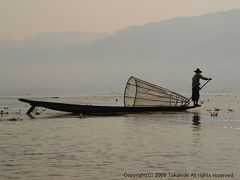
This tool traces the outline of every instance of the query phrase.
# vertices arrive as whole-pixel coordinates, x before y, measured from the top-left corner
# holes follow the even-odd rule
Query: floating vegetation
[[[210,115],[215,117],[219,115],[218,114],[217,112],[210,112]]]
[[[44,111],[46,111],[41,108],[35,108],[33,111],[34,116],[35,115],[39,115]]]
[[[53,96],[55,97],[49,97],[53,99],[58,99],[60,97],[56,96]]]
[[[22,121],[24,119],[20,118],[9,118],[11,119],[7,119],[7,121]]]
[[[0,111],[0,115],[6,115],[10,113],[8,112],[6,112],[2,110]]]
[[[0,119],[0,121],[14,121],[12,122],[17,121],[22,121],[24,119],[20,118],[17,118],[13,117],[15,118],[2,119]]]
[[[40,113],[41,112],[37,111],[33,113],[36,115],[40,115]]]

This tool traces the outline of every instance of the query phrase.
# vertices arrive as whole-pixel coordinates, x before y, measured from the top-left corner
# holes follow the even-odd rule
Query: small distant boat
[[[72,113],[76,114],[103,115],[111,115],[116,114],[135,113],[153,112],[164,111],[185,111],[189,109],[195,108],[195,106],[189,106],[189,99],[181,95],[174,92],[153,84],[147,82],[134,77],[130,77],[126,85],[124,96],[124,106],[107,106],[85,105],[70,104],[54,102],[39,101],[20,98],[19,101],[27,103],[31,105],[31,108],[27,112],[27,114],[31,114],[35,107],[42,107],[47,108],[53,110]]]

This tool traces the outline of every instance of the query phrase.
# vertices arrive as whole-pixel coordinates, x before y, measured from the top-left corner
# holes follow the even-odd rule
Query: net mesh
[[[127,107],[143,107],[152,106],[150,107],[159,106],[175,107],[186,106],[188,103],[188,99],[185,97],[172,91],[166,89],[156,85],[147,82],[134,77],[130,77],[126,85],[124,96],[124,106]]]

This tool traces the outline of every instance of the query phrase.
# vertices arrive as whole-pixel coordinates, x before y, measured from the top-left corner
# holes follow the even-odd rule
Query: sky
[[[0,40],[20,40],[42,32],[54,32],[77,31],[101,33],[112,33],[132,25],[139,25],[152,22],[155,22],[179,16],[196,16],[209,12],[225,10],[236,8],[240,8],[240,0],[0,0]]]

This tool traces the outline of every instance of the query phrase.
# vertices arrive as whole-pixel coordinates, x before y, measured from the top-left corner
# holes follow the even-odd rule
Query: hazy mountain
[[[141,26],[133,26],[115,33],[99,41],[86,50],[85,48],[83,53],[86,53],[86,57],[93,57],[113,59],[125,58],[133,60],[135,59],[150,60],[158,60],[162,61],[167,60],[178,60],[176,61],[185,60],[212,60],[226,60],[235,59],[240,57],[240,52],[238,48],[240,44],[240,26],[239,22],[240,18],[240,10],[236,9],[231,11],[211,13],[205,15],[194,17],[180,17],[156,23],[152,23]]]
[[[46,62],[50,60],[56,62],[62,60],[57,57],[67,57],[64,55],[66,50],[71,49],[76,47],[80,48],[86,46],[95,42],[107,36],[108,35],[103,33],[101,34],[82,32],[54,32],[52,33],[41,33],[34,36],[18,42],[5,41],[3,42],[0,41],[0,60],[6,64],[17,63],[14,65],[29,63],[41,63]]]
[[[103,33],[101,34],[92,33],[84,32],[79,32],[75,31],[77,32],[61,32],[45,33],[41,33],[35,36],[28,38],[21,42],[22,43],[25,45],[38,44],[46,45],[54,47],[67,46],[73,46],[78,45],[76,46],[84,45],[84,46],[95,42],[107,36],[108,35]]]
[[[16,45],[16,42],[15,41],[7,40],[0,40],[0,54],[10,49]]]
[[[210,13],[201,16],[189,17],[179,17],[159,22],[146,24],[141,26],[132,26],[107,36],[104,34],[99,35],[71,33],[43,33],[23,41],[1,53],[0,50],[0,60],[3,67],[7,67],[15,70],[14,73],[8,71],[4,74],[13,79],[12,88],[20,84],[14,81],[28,80],[25,85],[37,88],[38,86],[63,88],[67,86],[72,88],[97,89],[118,89],[123,86],[129,75],[135,75],[155,83],[171,88],[184,90],[191,89],[191,78],[194,69],[198,67],[203,69],[204,75],[213,77],[215,83],[211,90],[240,89],[239,85],[232,81],[235,77],[239,75],[238,69],[239,65],[240,53],[239,49],[240,45],[240,26],[239,22],[240,16],[240,9],[228,10],[230,11]],[[22,73],[18,77],[17,73]]]

